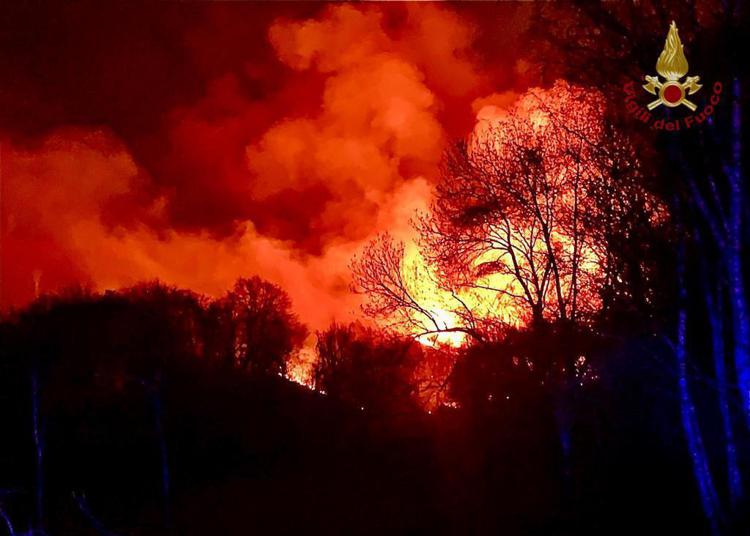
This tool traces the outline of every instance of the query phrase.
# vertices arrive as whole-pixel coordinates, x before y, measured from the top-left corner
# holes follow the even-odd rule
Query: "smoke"
[[[165,108],[157,118],[144,115],[142,133],[131,116],[113,127],[57,124],[30,138],[8,130],[2,137],[2,307],[19,306],[34,298],[36,272],[40,291],[51,292],[76,283],[102,290],[155,278],[211,295],[221,295],[237,277],[255,273],[285,288],[304,322],[320,329],[333,319],[346,320],[357,315],[359,299],[349,292],[349,260],[372,236],[385,229],[400,238],[410,238],[409,220],[416,208],[426,208],[444,144],[465,133],[454,129],[458,114],[472,122],[471,104],[497,82],[497,73],[488,75],[473,47],[478,28],[465,17],[439,5],[375,6],[330,5],[312,16],[271,18],[264,35],[245,36],[262,44],[244,47],[221,7],[210,24],[227,24],[228,39],[238,44],[212,62],[205,53],[223,39],[205,28],[188,28],[182,33],[185,50],[196,73],[207,77],[202,91],[186,90],[177,103],[162,98]]]

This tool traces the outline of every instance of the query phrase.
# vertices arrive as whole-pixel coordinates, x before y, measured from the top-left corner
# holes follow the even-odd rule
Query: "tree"
[[[640,226],[652,231],[663,219],[663,209],[642,185],[642,173],[631,144],[603,119],[601,95],[561,82],[548,91],[532,90],[510,109],[478,128],[470,141],[458,143],[446,153],[430,213],[420,215],[415,224],[422,256],[438,286],[446,292],[446,304],[454,324],[444,323],[408,283],[421,274],[409,275],[404,264],[404,247],[385,234],[373,242],[353,264],[355,288],[369,296],[364,311],[372,316],[399,318],[399,322],[429,331],[462,331],[481,341],[491,327],[508,320],[508,311],[523,322],[541,323],[546,320],[569,322],[584,321],[616,300],[641,295],[642,288],[627,289],[629,283],[638,280],[643,266],[638,260],[622,260],[617,248],[634,237],[632,231]]]
[[[635,153],[625,138],[608,124],[601,113],[602,98],[596,93],[560,82],[548,91],[533,90],[509,111],[478,132],[469,144],[458,144],[447,156],[431,213],[421,219],[419,228],[427,258],[440,267],[441,274],[461,287],[488,289],[498,294],[499,303],[522,304],[535,323],[545,319],[582,321],[604,305],[600,297],[622,280],[616,243],[636,218],[654,218],[657,202],[642,186],[642,176]]]
[[[417,392],[414,375],[422,356],[421,346],[412,339],[379,333],[358,324],[340,325],[334,324],[326,330],[317,334],[316,350],[318,358],[313,371],[315,388],[362,409],[378,412],[397,413],[417,409]]]
[[[140,493],[149,499],[158,488],[166,528],[175,523],[171,506],[177,484],[172,475],[184,454],[171,446],[178,442],[184,413],[200,389],[234,390],[249,378],[237,367],[227,370],[211,357],[223,356],[218,350],[242,345],[244,369],[273,374],[282,372],[285,358],[301,344],[306,332],[291,312],[289,299],[279,288],[256,278],[240,280],[233,291],[218,301],[157,282],[146,282],[127,289],[100,294],[80,293],[44,297],[0,323],[0,349],[5,407],[3,418],[18,431],[7,439],[2,460],[28,458],[36,463],[20,465],[19,488],[32,499],[35,531],[55,522],[49,512],[71,495],[81,512],[101,532],[105,531],[88,506],[86,491],[99,498],[123,483],[136,495]],[[13,516],[0,510],[0,524],[7,523]],[[212,331],[213,325],[231,329]],[[158,481],[159,488],[149,486]]]
[[[301,346],[307,335],[307,330],[299,321],[291,309],[291,301],[286,293],[277,286],[254,276],[255,277],[238,279],[233,288],[225,297],[210,305],[208,309],[213,319],[211,328],[215,330],[214,335],[209,352],[231,364],[255,373],[274,374],[285,375],[287,362],[293,351]]]
[[[409,263],[405,257],[405,245],[397,241],[387,232],[377,237],[367,245],[361,255],[354,258],[351,264],[354,282],[352,286],[354,291],[367,297],[362,310],[371,317],[387,319],[390,328],[394,328],[400,333],[407,333],[419,338],[448,333],[465,334],[478,341],[484,338],[474,311],[451,289],[445,290],[444,281],[437,281],[427,266],[418,262]]]
[[[685,352],[679,357],[689,364],[702,367],[714,377],[724,436],[725,467],[730,500],[728,525],[734,527],[746,500],[742,487],[733,420],[733,406],[739,406],[746,430],[750,425],[750,330],[745,264],[741,252],[747,244],[748,198],[743,172],[742,121],[746,114],[746,62],[742,61],[742,44],[746,37],[746,11],[741,1],[716,1],[700,2],[593,3],[582,1],[548,4],[538,9],[538,27],[545,31],[535,39],[537,57],[555,65],[546,75],[561,76],[598,88],[617,101],[612,109],[627,121],[620,88],[625,81],[636,81],[652,71],[670,21],[677,22],[691,68],[701,75],[705,86],[697,101],[701,108],[707,105],[716,82],[723,91],[710,120],[687,132],[669,133],[640,132],[641,149],[657,146],[660,150],[654,162],[674,214],[678,215],[679,239],[687,241],[685,258],[672,264],[685,273],[678,278],[688,287],[676,289],[675,293],[686,293],[687,309],[670,320],[679,332],[681,314],[708,316],[710,329],[687,332],[688,347],[706,344],[712,352]],[[705,506],[715,493],[705,485],[705,474],[695,471]],[[684,427],[687,445],[700,443],[698,424]],[[718,508],[706,509],[706,517],[722,517]],[[694,405],[686,388],[682,404]],[[582,64],[597,65],[597,69],[579,69]],[[695,284],[708,277],[712,284]]]

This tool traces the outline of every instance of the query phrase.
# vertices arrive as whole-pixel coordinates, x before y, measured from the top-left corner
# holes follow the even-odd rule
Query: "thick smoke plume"
[[[302,318],[315,329],[357,315],[358,299],[349,292],[348,261],[363,244],[385,228],[401,239],[410,239],[409,217],[429,202],[431,185],[446,142],[469,131],[473,120],[472,102],[510,81],[487,67],[476,43],[481,30],[474,16],[431,5],[364,7],[341,5],[321,8],[315,13],[264,13],[244,25],[222,7],[207,8],[207,22],[174,30],[174,13],[168,10],[152,16],[172,30],[180,50],[178,59],[154,53],[148,60],[129,58],[118,41],[103,45],[110,57],[152,79],[155,105],[135,81],[125,81],[117,65],[90,60],[105,72],[82,72],[80,91],[98,87],[111,101],[99,96],[86,103],[60,90],[69,105],[87,111],[75,118],[47,103],[43,90],[24,78],[2,96],[5,102],[38,102],[34,117],[9,117],[0,125],[2,188],[2,307],[21,306],[41,292],[53,292],[75,284],[103,290],[154,278],[212,295],[221,295],[238,276],[257,274],[285,288]],[[174,71],[177,97],[170,97],[160,70],[167,65]],[[124,94],[129,88],[141,94],[137,101]],[[24,71],[23,54],[14,68]],[[70,22],[81,14],[65,12]],[[203,84],[187,80],[192,72]],[[36,60],[32,49],[26,62]]]

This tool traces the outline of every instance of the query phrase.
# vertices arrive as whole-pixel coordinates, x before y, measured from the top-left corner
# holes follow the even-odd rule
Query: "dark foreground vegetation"
[[[445,387],[452,402],[427,413],[420,405],[409,361],[424,348],[416,342],[389,338],[355,326],[335,326],[317,337],[321,364],[315,374],[326,395],[289,381],[282,375],[288,355],[302,343],[302,334],[282,291],[259,280],[243,280],[226,299],[209,303],[190,293],[154,284],[97,296],[82,294],[40,301],[2,323],[0,390],[2,434],[0,453],[2,531],[71,534],[699,534],[707,531],[681,426],[675,369],[667,347],[652,338],[606,339],[546,326],[463,351]],[[574,388],[554,377],[552,362],[572,353],[586,357],[577,364]],[[714,391],[700,384],[694,392],[699,404]],[[707,416],[708,439],[719,436],[714,416]]]

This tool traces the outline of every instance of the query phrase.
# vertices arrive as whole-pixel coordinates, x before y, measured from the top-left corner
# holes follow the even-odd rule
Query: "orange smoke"
[[[31,142],[3,134],[1,147],[2,213],[1,219],[2,274],[0,304],[4,308],[26,304],[37,292],[53,292],[76,283],[103,290],[154,278],[211,295],[221,295],[237,277],[256,273],[287,290],[301,319],[315,330],[336,319],[347,321],[358,314],[359,298],[349,293],[348,261],[366,240],[385,228],[406,239],[411,233],[408,222],[415,209],[426,207],[437,163],[449,134],[442,128],[443,99],[464,99],[467,108],[485,80],[471,55],[473,28],[452,11],[432,5],[409,6],[398,32],[392,31],[383,7],[338,5],[326,8],[320,16],[309,20],[278,20],[269,27],[267,37],[285,73],[282,85],[259,99],[248,96],[243,87],[243,76],[258,77],[255,71],[224,73],[208,84],[201,100],[165,111],[163,152],[154,158],[155,149],[146,150],[148,165],[118,135],[104,127],[60,127]]]
[[[215,296],[223,293],[240,275],[257,274],[282,286],[292,297],[296,307],[314,328],[324,327],[335,317],[345,319],[358,308],[356,298],[348,292],[348,261],[359,246],[357,241],[333,243],[319,256],[297,256],[289,243],[260,235],[249,221],[231,238],[217,239],[208,234],[168,231],[157,233],[144,224],[110,227],[102,223],[108,209],[139,180],[138,168],[122,146],[107,132],[66,131],[49,136],[38,149],[26,150],[4,143],[5,222],[3,258],[6,281],[18,281],[19,285],[6,287],[10,292],[4,296],[10,303],[21,303],[29,298],[35,270],[41,272],[40,289],[46,292],[79,283],[101,289],[117,288],[153,278]],[[393,225],[405,229],[413,211],[423,207],[429,192],[429,185],[421,178],[404,183],[386,197],[374,223],[376,228]],[[163,199],[143,208],[143,215],[160,220],[164,207]],[[60,273],[59,258],[71,265],[69,273]]]

